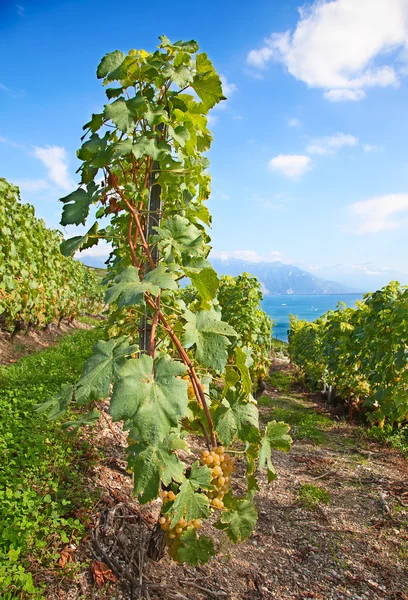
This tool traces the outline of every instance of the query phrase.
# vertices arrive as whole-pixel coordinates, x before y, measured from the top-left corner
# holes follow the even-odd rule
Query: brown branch
[[[132,265],[138,267],[140,270],[140,266],[138,262],[134,243],[133,245],[132,236],[133,216],[134,215],[130,214],[129,222],[128,231],[127,237],[131,252],[132,256]]]
[[[98,402],[94,401],[94,404],[101,414],[108,426],[117,442],[121,445],[122,445],[122,441],[117,434],[114,429],[112,425],[105,414],[101,406],[96,403]]]
[[[207,421],[209,429],[212,446],[216,446],[217,444],[212,420],[203,390],[201,388],[197,375],[189,357],[185,350],[182,346],[180,341],[163,314],[158,308],[150,295],[146,294],[146,300],[150,307],[158,311],[158,316],[163,325],[177,349],[182,360],[188,369],[190,377],[198,403],[203,408]]]
[[[130,204],[123,192],[120,188],[116,188],[118,193],[121,198],[133,215],[135,220],[136,224],[140,237],[142,245],[148,258],[151,269],[153,270],[156,266],[151,254],[150,250],[143,231],[137,210]]]
[[[156,299],[157,310],[155,312],[152,322],[149,344],[149,354],[153,359],[155,355],[155,340],[156,330],[159,318],[160,300],[160,290]]]

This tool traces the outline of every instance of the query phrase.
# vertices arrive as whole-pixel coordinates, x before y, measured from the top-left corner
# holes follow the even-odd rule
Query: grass
[[[288,343],[275,338],[272,338],[271,343],[271,348],[273,352],[275,354],[280,352],[286,356],[288,355]]]
[[[319,487],[312,484],[304,484],[299,487],[297,494],[297,499],[300,504],[304,507],[310,509],[314,509],[321,504],[325,504],[326,505],[330,504],[331,498],[329,493],[325,490]]]
[[[0,440],[0,597],[5,600],[13,600],[17,598],[42,598],[41,590],[35,586],[29,570],[29,562],[39,562],[44,565],[54,565],[62,544],[80,539],[84,531],[84,524],[77,509],[95,501],[88,491],[86,499],[81,492],[85,469],[93,455],[92,449],[83,441],[68,437],[57,423],[49,421],[35,411],[34,406],[46,400],[65,383],[73,382],[78,378],[85,360],[89,357],[93,345],[102,335],[101,330],[96,328],[91,330],[81,330],[65,337],[55,346],[22,359],[14,365],[0,368],[0,425],[2,434]]]
[[[373,439],[382,443],[388,443],[394,448],[398,449],[406,456],[408,456],[408,424],[398,429],[396,429],[386,424],[383,429],[376,426],[373,426],[366,430],[366,437],[369,439]]]
[[[298,399],[293,391],[293,387],[296,382],[296,378],[292,371],[274,371],[269,378],[269,383],[271,386],[284,394],[284,396],[279,398],[272,398],[268,396],[263,396],[258,399],[258,405],[271,408],[272,415],[268,415],[268,421],[271,418],[280,421],[284,421],[291,426],[291,434],[294,438],[299,440],[306,439],[311,441],[317,445],[324,445],[327,441],[327,437],[325,431],[333,426],[332,420],[328,417],[317,412],[314,407],[310,407],[306,406],[303,400]]]
[[[278,389],[278,391],[286,393],[292,390],[296,381],[295,374],[291,371],[273,371],[269,377],[268,382],[272,387]]]

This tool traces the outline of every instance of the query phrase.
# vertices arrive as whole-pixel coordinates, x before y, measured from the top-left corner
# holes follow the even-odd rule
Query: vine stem
[[[174,332],[164,315],[158,308],[156,304],[150,295],[146,294],[146,300],[150,307],[156,311],[157,311],[159,319],[162,323],[176,347],[183,362],[187,366],[197,400],[199,404],[203,409],[206,416],[209,429],[212,446],[216,446],[217,445],[212,418],[208,406],[204,393],[198,380],[198,378],[193,365],[189,357],[177,336]]]
[[[188,355],[159,307],[150,295],[146,294],[146,300],[150,307],[155,311],[154,320],[156,319],[155,330],[159,319],[176,347],[182,360],[187,367],[194,391],[199,405],[204,411],[208,425],[211,444],[215,447],[217,443],[212,419],[207,402],[193,365]],[[137,210],[134,207],[128,200],[123,192],[119,187],[115,186],[117,192],[133,216],[135,221],[142,245],[152,270],[156,268],[149,246],[143,231]],[[154,345],[150,341],[150,351],[154,351]],[[106,167],[109,174],[111,174],[109,167]]]

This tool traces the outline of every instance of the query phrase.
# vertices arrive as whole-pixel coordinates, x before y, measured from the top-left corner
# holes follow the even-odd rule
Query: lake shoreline
[[[287,333],[289,329],[289,314],[296,315],[300,319],[310,321],[314,321],[330,310],[334,310],[339,302],[345,303],[347,307],[355,306],[355,301],[363,299],[363,293],[347,293],[343,294],[285,294],[287,295],[278,294],[265,296],[261,304],[263,309],[272,319],[275,323],[272,334],[273,338],[287,342]]]

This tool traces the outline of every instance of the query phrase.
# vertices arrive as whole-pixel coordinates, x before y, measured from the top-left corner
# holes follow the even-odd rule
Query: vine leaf
[[[107,291],[105,297],[105,302],[109,304],[118,300],[118,304],[119,308],[140,304],[144,304],[144,294],[149,291],[156,296],[161,289],[168,289],[173,290],[177,289],[177,284],[172,276],[165,267],[161,266],[157,267],[146,275],[141,282],[139,272],[136,267],[130,266],[125,269],[116,277],[115,282]]]
[[[80,380],[78,382],[75,393],[76,399],[79,405],[82,405],[95,400],[103,399],[109,396],[110,390],[110,385],[115,374],[125,361],[126,357],[134,353],[137,349],[136,345],[129,346],[129,341],[127,337],[121,337],[107,341],[100,340],[93,346],[93,354],[85,363]]]
[[[170,434],[161,442],[151,442],[147,443],[142,441],[137,442],[128,448],[128,463],[136,475],[134,479],[134,493],[139,496],[139,500],[142,504],[150,502],[159,496],[161,482],[166,486],[170,484],[172,480],[180,483],[183,479],[184,465],[173,451],[179,447],[179,441]]]
[[[166,149],[166,145],[162,145],[159,149],[157,142],[154,138],[141,137],[131,146],[131,150],[136,159],[142,158],[144,155],[148,155],[154,160],[158,160],[163,157]]]
[[[205,110],[209,110],[222,100],[226,100],[226,98],[223,94],[221,81],[206,53],[199,53],[196,58],[196,69],[197,73],[191,85],[202,101],[203,106]]]
[[[194,314],[187,309],[184,314],[187,322],[185,326],[185,333],[182,340],[183,345],[187,348],[191,348],[194,344],[196,348],[196,360],[203,365],[214,369],[219,372],[222,372],[227,362],[228,356],[227,349],[230,344],[228,337],[237,337],[237,333],[228,323],[221,321],[221,314],[212,309],[208,311],[200,311]]]
[[[215,555],[215,552],[212,540],[206,536],[197,536],[197,531],[194,529],[184,531],[180,537],[180,545],[177,553],[177,557],[180,562],[190,564],[188,565],[195,566],[207,563],[211,557]]]
[[[235,436],[242,441],[255,444],[260,442],[258,415],[257,407],[252,403],[246,400],[247,395],[231,390],[229,390],[221,405],[217,407],[214,413],[214,425],[219,438],[224,445],[229,446],[233,440]]]
[[[56,420],[62,417],[67,410],[73,398],[74,386],[71,384],[64,384],[54,396],[42,404],[36,406],[36,411],[40,413],[47,413],[47,418],[50,420]]]
[[[75,420],[71,420],[66,422],[62,425],[63,429],[70,430],[67,432],[71,435],[76,434],[80,427],[88,425],[90,426],[95,424],[99,419],[101,415],[100,410],[95,409],[90,412],[86,413],[86,414]]]
[[[78,188],[77,190],[60,199],[64,204],[61,220],[60,224],[64,226],[72,224],[78,225],[84,223],[89,213],[89,208],[93,201],[92,195],[87,191],[82,188]]]
[[[269,422],[265,430],[264,437],[262,438],[258,466],[259,470],[262,470],[266,464],[267,468],[268,483],[272,481],[278,477],[271,459],[271,455],[272,449],[275,449],[287,452],[291,449],[292,438],[288,434],[290,427],[287,423],[274,421]]]
[[[188,521],[200,518],[207,518],[210,514],[209,501],[207,496],[197,491],[199,488],[208,489],[213,488],[211,483],[212,477],[211,470],[206,466],[199,467],[198,460],[192,466],[189,478],[185,478],[181,486],[171,509],[172,518],[171,523],[172,528],[183,516]]]
[[[207,260],[203,259],[194,259],[183,269],[186,276],[189,277],[201,298],[205,301],[210,301],[215,298],[219,285],[219,279],[215,271]]]
[[[224,505],[227,510],[222,512],[218,521],[215,525],[216,528],[225,532],[228,538],[235,544],[248,538],[253,530],[257,520],[257,511],[252,500],[247,498],[241,499],[235,497],[229,492],[224,498]]]
[[[174,253],[179,256],[185,254],[188,256],[198,256],[204,248],[204,241],[202,231],[195,226],[187,219],[179,215],[176,215],[167,219],[163,227],[156,227],[157,237],[160,244],[160,249],[166,261],[172,257]]]
[[[179,420],[185,416],[188,406],[187,381],[177,378],[186,373],[186,367],[182,364],[171,359],[164,355],[160,355],[154,362],[151,356],[143,355],[139,359],[129,359],[117,373],[115,380],[111,399],[110,412],[114,421],[124,420],[130,422],[144,440],[161,441],[167,436],[172,428],[178,426]]]
[[[234,349],[236,361],[236,365],[240,372],[241,376],[241,390],[246,394],[250,394],[252,385],[248,362],[248,354],[245,350],[238,346]]]
[[[125,99],[121,97],[109,104],[106,104],[104,108],[104,115],[107,120],[111,120],[116,126],[120,131],[125,132],[129,129],[133,122],[132,116],[129,110]]]
[[[98,230],[98,223],[94,223],[94,224],[88,231],[85,235],[81,236],[77,236],[63,241],[60,245],[60,250],[63,255],[67,257],[72,255],[78,250],[84,250],[98,244],[99,239],[97,234]]]
[[[110,73],[119,67],[120,67],[126,57],[124,53],[118,50],[107,54],[103,58],[98,66],[97,71],[97,78],[100,79],[106,77]]]

